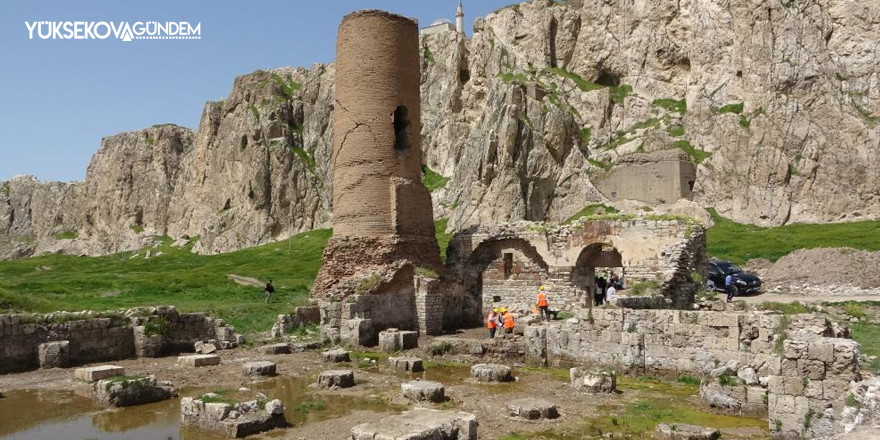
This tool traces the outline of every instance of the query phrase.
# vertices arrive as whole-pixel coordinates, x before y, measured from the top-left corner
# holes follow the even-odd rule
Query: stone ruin
[[[180,313],[173,307],[151,307],[109,312],[61,312],[39,315],[26,314],[16,315],[0,315],[0,374],[37,368],[56,368],[139,357],[158,357],[185,352],[193,352],[198,342],[210,342],[220,348],[233,348],[243,341],[243,337],[221,319],[210,318],[205,313]]]
[[[404,330],[416,330],[413,276],[415,267],[442,272],[439,250],[434,231],[431,196],[421,182],[420,57],[417,23],[413,20],[381,11],[369,10],[349,14],[341,22],[338,33],[335,82],[333,179],[334,232],[324,251],[323,263],[312,290],[312,297],[330,301],[343,301],[367,321],[358,327],[362,343],[376,344],[377,334],[374,329],[397,328]],[[337,334],[342,316],[334,319],[331,308],[321,311],[336,322]]]
[[[288,426],[284,414],[285,409],[283,403],[279,400],[257,399],[240,402],[222,398],[215,394],[209,393],[198,398],[186,397],[181,400],[181,425],[191,427],[217,435],[229,438],[241,438],[278,428]]]

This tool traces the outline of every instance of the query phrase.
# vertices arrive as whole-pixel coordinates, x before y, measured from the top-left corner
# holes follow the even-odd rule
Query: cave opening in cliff
[[[394,149],[398,152],[404,152],[409,150],[411,145],[411,123],[408,114],[408,109],[404,106],[398,106],[392,116],[395,136]]]
[[[620,86],[620,76],[612,72],[601,70],[595,82],[600,85],[608,87],[616,87]]]

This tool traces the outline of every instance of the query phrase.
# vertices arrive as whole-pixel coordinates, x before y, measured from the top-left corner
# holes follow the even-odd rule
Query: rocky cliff
[[[558,2],[537,0],[505,8],[477,21],[470,40],[452,32],[422,38],[422,141],[425,165],[449,180],[433,193],[436,217],[450,217],[450,227],[521,219],[560,221],[592,202],[607,202],[611,195],[600,192],[592,183],[631,162],[632,155],[652,156],[668,150],[683,150],[697,166],[692,198],[738,221],[768,225],[872,218],[880,215],[880,63],[880,3],[849,0],[591,0]],[[24,176],[2,184],[0,198],[0,258],[11,258],[51,251],[98,254],[139,247],[156,235],[200,237],[195,250],[204,253],[224,252],[283,238],[294,232],[331,225],[330,193],[334,66],[317,64],[310,69],[277,69],[238,77],[226,101],[207,103],[197,131],[166,125],[104,138],[83,183],[40,183]]]

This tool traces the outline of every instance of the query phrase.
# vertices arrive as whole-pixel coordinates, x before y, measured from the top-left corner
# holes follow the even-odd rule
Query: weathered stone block
[[[276,399],[268,402],[261,409],[257,401],[242,402],[233,405],[225,403],[205,403],[201,400],[188,397],[181,399],[181,425],[191,427],[229,438],[241,438],[287,425],[284,415],[284,407],[282,402]]]
[[[322,352],[322,358],[324,362],[335,363],[349,362],[351,361],[349,352],[343,349],[334,349]]]
[[[509,366],[497,364],[478,364],[471,367],[471,376],[480,382],[506,382],[513,381],[512,372],[511,368]]]
[[[527,398],[512,401],[507,405],[508,413],[511,417],[516,417],[530,420],[543,419],[553,419],[559,417],[557,406],[551,402],[541,399]]]
[[[279,343],[277,344],[273,344],[264,346],[260,348],[261,352],[268,355],[285,354],[290,354],[291,352],[290,346],[286,343]]]
[[[402,396],[412,401],[422,401],[439,403],[445,401],[445,390],[444,385],[438,382],[426,381],[414,381],[401,384]]]
[[[616,391],[616,374],[611,371],[577,368],[570,368],[570,379],[571,387],[575,390],[582,393],[610,393]]]
[[[182,356],[178,357],[178,364],[180,365],[192,367],[199,367],[219,365],[221,362],[221,358],[217,355],[209,354],[211,355],[196,355]]]
[[[390,368],[393,370],[403,372],[419,372],[424,371],[423,363],[422,359],[413,357],[389,357],[388,359]]]
[[[353,371],[349,370],[329,370],[321,373],[317,383],[319,387],[334,389],[339,388],[347,388],[355,386],[355,380]]]
[[[69,366],[69,341],[56,341],[43,343],[38,346],[38,357],[41,368],[64,368]]]
[[[401,439],[462,440],[477,440],[477,421],[474,415],[462,412],[444,411],[422,408],[418,408],[400,414],[384,418],[377,422],[361,424],[351,428],[351,440]]]
[[[93,384],[92,399],[95,403],[104,406],[126,407],[156,402],[173,398],[178,395],[176,389],[168,383],[160,384],[152,377],[140,378],[114,380],[99,380]]]
[[[418,346],[418,332],[412,331],[401,331],[397,329],[389,329],[379,333],[379,351],[390,353],[419,347]]]
[[[716,440],[720,438],[720,432],[712,428],[708,428],[699,426],[682,424],[660,424],[655,428],[654,435],[654,439],[659,440]]]
[[[88,382],[92,382],[116,376],[123,376],[126,370],[122,367],[110,365],[105,365],[103,366],[97,366],[93,367],[79,368],[74,371],[75,379]]]
[[[252,362],[243,364],[242,369],[243,374],[247,376],[275,376],[277,367],[275,363],[267,361],[260,361],[256,362]]]

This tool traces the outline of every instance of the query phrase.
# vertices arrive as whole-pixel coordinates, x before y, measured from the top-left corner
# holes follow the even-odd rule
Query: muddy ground
[[[398,413],[414,406],[399,397],[401,383],[416,379],[435,380],[445,384],[448,402],[426,406],[468,412],[477,415],[480,439],[573,438],[600,437],[608,433],[616,433],[615,438],[649,438],[655,424],[672,421],[698,423],[721,428],[725,438],[763,438],[767,436],[767,421],[711,414],[699,401],[697,386],[645,377],[620,377],[618,394],[582,395],[570,391],[566,369],[528,367],[512,363],[517,382],[505,384],[476,384],[469,380],[469,363],[448,357],[432,358],[422,350],[414,352],[426,360],[427,372],[412,374],[396,373],[386,370],[386,354],[356,352],[352,363],[340,365],[323,364],[318,351],[279,355],[264,355],[256,347],[219,351],[222,365],[194,369],[176,365],[176,357],[114,361],[110,364],[124,366],[128,375],[155,375],[157,379],[170,381],[180,388],[182,396],[196,396],[208,391],[247,388],[267,394],[269,398],[280,398],[285,402],[290,428],[270,432],[254,438],[313,439],[347,439],[352,426]],[[72,369],[51,369],[0,376],[0,388],[8,396],[0,401],[0,439],[31,438],[42,425],[47,433],[76,431],[76,427],[64,425],[66,420],[89,415],[92,426],[81,426],[81,438],[100,438],[109,431],[114,439],[156,438],[207,439],[211,437],[175,427],[179,411],[178,401],[114,410],[96,408],[68,393],[75,386]],[[533,422],[512,419],[507,416],[507,401],[527,397],[543,398],[558,405],[561,417],[553,421]],[[358,386],[347,390],[324,391],[311,387],[320,371],[341,367],[354,369]],[[256,360],[269,360],[277,363],[279,376],[273,379],[258,380],[242,377],[241,364]],[[477,337],[479,330],[462,335]],[[425,347],[430,344],[424,337],[420,346]],[[76,423],[89,425],[87,420]]]

